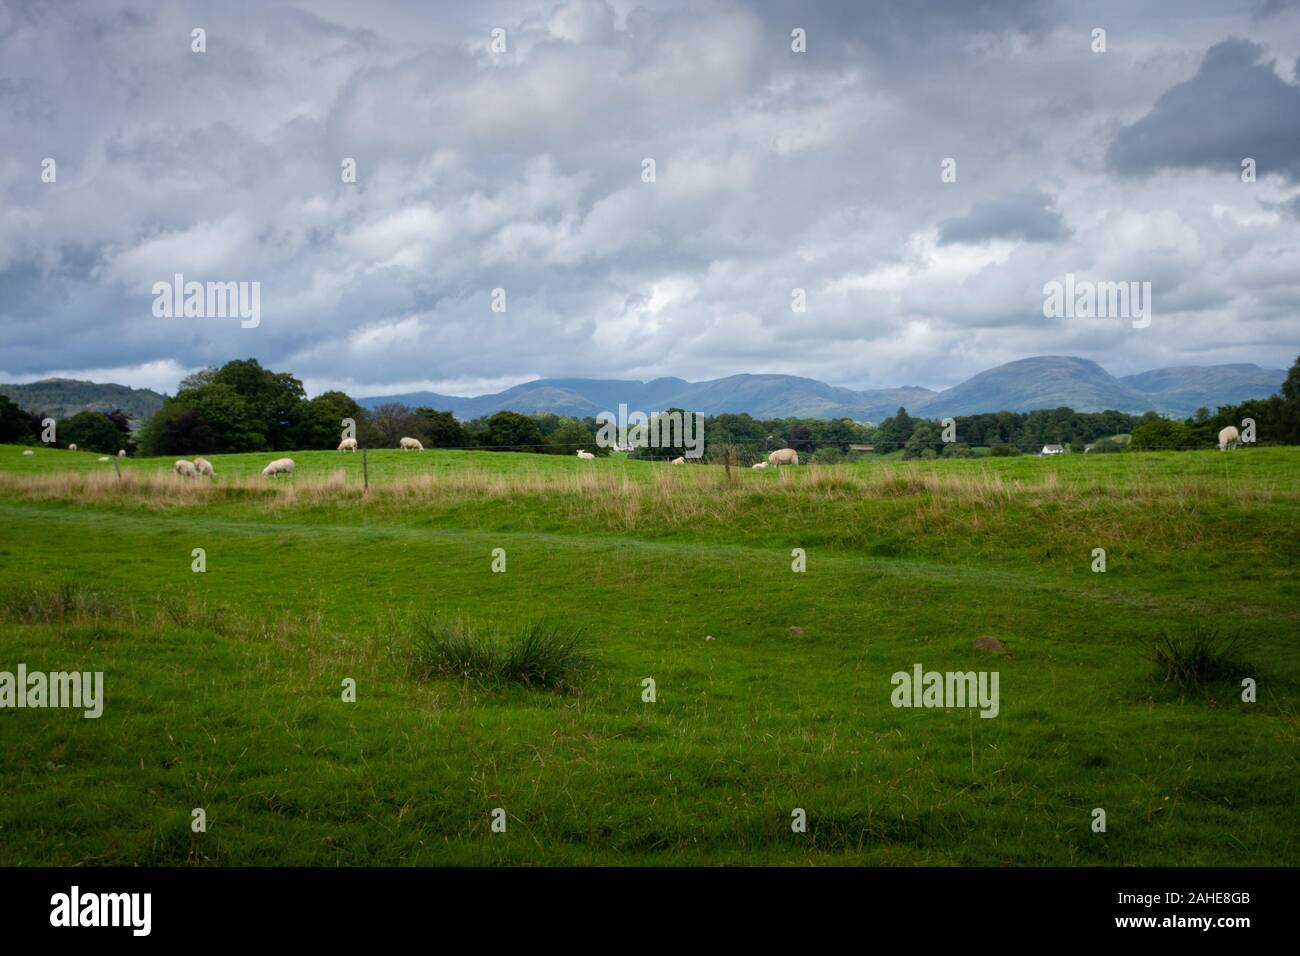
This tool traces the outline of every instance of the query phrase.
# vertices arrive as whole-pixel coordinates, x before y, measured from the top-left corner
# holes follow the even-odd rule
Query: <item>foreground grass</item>
[[[124,461],[122,480],[84,454],[0,448],[0,668],[104,670],[108,702],[99,721],[61,710],[0,715],[0,863],[630,863],[1295,864],[1299,604],[1294,573],[1300,514],[1300,455],[1292,450],[891,464],[744,474],[729,486],[715,469],[481,453],[370,454],[372,491],[362,495],[355,456],[300,452],[293,482],[254,480],[266,456],[218,456],[211,486],[168,476],[170,462]],[[420,620],[460,618],[488,631],[536,625],[588,635],[592,676],[567,693],[411,673]],[[1246,705],[1228,681],[1183,693],[1153,677],[1152,639],[1204,626],[1246,643],[1260,701]],[[900,710],[890,706],[890,674],[921,662],[928,670],[999,670],[1002,713],[990,721],[968,710]],[[993,659],[970,646],[983,633],[1006,640],[1011,653]],[[1107,548],[1107,574],[1091,574],[1092,548]],[[192,808],[206,808],[208,833],[190,832]],[[791,573],[791,548],[807,550],[808,572]],[[790,831],[795,806],[808,811],[808,833]],[[1090,831],[1094,807],[1107,810],[1107,833]],[[206,549],[207,573],[191,572],[192,549]],[[502,807],[508,832],[492,833],[489,813]],[[506,551],[507,572],[492,573],[495,548]],[[356,703],[341,699],[346,678],[356,681]],[[645,678],[655,680],[657,702],[643,702]]]

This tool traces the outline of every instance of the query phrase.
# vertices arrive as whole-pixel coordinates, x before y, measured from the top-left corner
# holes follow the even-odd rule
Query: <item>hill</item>
[[[56,418],[63,419],[87,410],[106,413],[121,409],[133,420],[142,421],[153,415],[162,404],[164,396],[150,389],[137,389],[117,384],[103,384],[73,379],[52,378],[26,384],[0,384],[0,395],[4,395],[28,411],[49,413]]]

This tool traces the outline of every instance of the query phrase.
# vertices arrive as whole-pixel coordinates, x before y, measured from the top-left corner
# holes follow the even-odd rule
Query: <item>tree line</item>
[[[368,410],[342,391],[328,391],[308,400],[302,382],[290,373],[271,371],[251,357],[200,371],[181,380],[178,389],[135,435],[125,412],[81,412],[57,423],[57,441],[107,455],[122,449],[161,456],[337,448],[345,418],[355,422],[357,440],[365,448],[395,448],[402,437],[418,438],[426,447],[530,452],[572,455],[580,448],[604,457],[611,449],[597,444],[602,425],[594,418],[501,411],[469,421],[460,421],[449,411],[387,403]],[[1259,444],[1300,444],[1300,361],[1298,357],[1277,395],[1210,410],[1202,408],[1182,422],[1150,412],[1138,416],[1116,411],[1078,412],[1066,407],[1019,413],[1005,411],[955,417],[948,437],[941,420],[912,417],[904,407],[875,426],[847,419],[756,418],[744,413],[704,417],[706,459],[746,464],[763,458],[771,449],[789,447],[817,462],[837,462],[860,454],[902,451],[904,458],[971,457],[975,447],[986,446],[994,456],[1037,451],[1045,444],[1059,444],[1077,451],[1123,451],[1126,445],[1115,437],[1129,434],[1128,448],[1142,450],[1201,448],[1215,445],[1220,428],[1252,419]],[[40,442],[43,416],[0,395],[0,443]],[[686,447],[634,448],[633,458],[665,459],[686,455]]]

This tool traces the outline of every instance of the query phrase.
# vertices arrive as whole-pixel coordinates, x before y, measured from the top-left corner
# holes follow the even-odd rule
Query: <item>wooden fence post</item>
[[[363,475],[363,492],[368,492],[368,467],[366,453],[366,449],[362,449]]]

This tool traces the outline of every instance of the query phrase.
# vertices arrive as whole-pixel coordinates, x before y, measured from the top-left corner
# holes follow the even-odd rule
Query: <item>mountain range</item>
[[[1190,417],[1199,407],[1214,408],[1276,393],[1287,373],[1280,369],[1266,369],[1254,364],[1169,367],[1116,378],[1095,362],[1070,356],[1041,356],[1005,363],[941,391],[915,385],[862,391],[832,386],[814,379],[778,374],[743,374],[698,382],[665,377],[648,381],[569,378],[534,380],[494,394],[468,397],[419,392],[365,397],[357,400],[368,409],[389,403],[449,411],[465,420],[505,410],[583,417],[606,411],[617,413],[619,403],[646,413],[675,407],[711,415],[745,412],[757,418],[845,418],[876,422],[904,406],[910,414],[933,418],[996,411],[1022,412],[1067,406],[1078,411],[1157,412],[1165,416]]]
[[[937,390],[916,386],[861,390],[833,386],[811,378],[776,374],[742,374],[698,382],[666,377],[649,381],[564,378],[534,380],[494,394],[469,397],[423,392],[369,396],[357,400],[368,409],[388,403],[450,411],[465,420],[504,410],[586,417],[627,405],[630,411],[652,412],[676,407],[708,414],[747,413],[757,418],[846,418],[877,422],[905,405],[910,414],[933,418],[1002,410],[1018,412],[1067,406],[1079,411],[1115,410],[1139,414],[1152,409],[1166,416],[1187,417],[1203,406],[1210,409],[1276,393],[1287,373],[1250,364],[1169,367],[1116,378],[1095,362],[1077,357],[1041,356],[1011,362],[982,372],[950,388]],[[64,418],[85,410],[108,412],[120,408],[138,422],[148,418],[161,406],[164,396],[154,390],[55,378],[21,385],[0,385],[0,392],[25,408]]]

